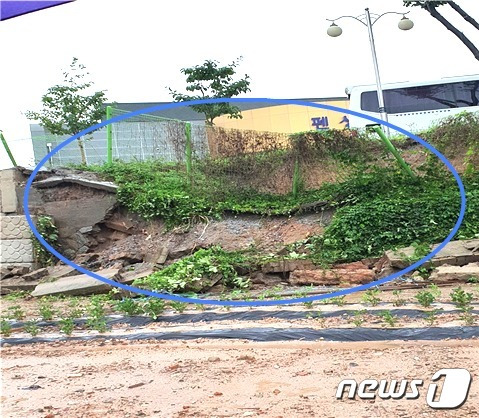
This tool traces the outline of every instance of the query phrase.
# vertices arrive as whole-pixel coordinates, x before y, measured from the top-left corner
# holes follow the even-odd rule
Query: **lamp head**
[[[404,15],[400,21],[399,21],[398,25],[399,29],[406,31],[412,29],[414,25],[414,24],[410,19],[405,16]]]
[[[337,37],[341,35],[342,33],[342,29],[333,22],[329,28],[327,30],[327,34],[332,37]]]

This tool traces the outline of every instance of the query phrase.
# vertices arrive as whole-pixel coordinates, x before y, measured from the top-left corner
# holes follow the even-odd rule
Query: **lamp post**
[[[368,31],[376,81],[379,111],[382,120],[387,122],[388,120],[384,102],[384,97],[382,89],[378,65],[372,26],[383,16],[389,14],[398,14],[403,16],[398,25],[399,29],[404,30],[410,30],[415,24],[405,16],[410,12],[403,13],[397,12],[386,12],[380,15],[370,13],[369,8],[366,8],[364,14],[359,16],[342,16],[335,19],[325,19],[331,22],[331,26],[327,29],[327,34],[332,37],[339,37],[342,33],[342,29],[335,22],[343,18],[352,18],[358,21],[367,27]],[[385,130],[389,133],[389,129]]]

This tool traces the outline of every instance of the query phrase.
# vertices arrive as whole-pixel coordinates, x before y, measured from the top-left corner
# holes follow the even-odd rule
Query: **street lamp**
[[[415,24],[405,16],[410,12],[403,13],[397,12],[387,12],[380,15],[369,12],[369,8],[366,8],[364,14],[359,16],[342,16],[332,20],[330,19],[325,19],[331,22],[331,26],[327,29],[327,34],[332,37],[339,37],[342,33],[342,29],[335,22],[343,18],[352,18],[360,22],[368,28],[369,38],[375,72],[377,89],[378,103],[379,107],[378,109],[382,120],[386,122],[388,121],[385,107],[378,66],[372,27],[381,17],[387,14],[396,14],[403,15],[402,19],[399,21],[398,26],[400,30],[410,30]],[[373,20],[370,19],[372,15]]]

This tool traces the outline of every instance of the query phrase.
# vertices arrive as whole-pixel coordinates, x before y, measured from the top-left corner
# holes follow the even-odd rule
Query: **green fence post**
[[[0,138],[7,153],[14,167],[17,167],[17,164],[6,141],[2,132],[0,130]]]
[[[406,163],[397,150],[379,126],[372,126],[373,130],[378,134],[388,149],[394,156],[403,170],[410,176],[415,179],[415,176],[412,171],[409,165]]]
[[[300,170],[299,159],[297,156],[294,163],[293,180],[292,188],[293,198],[297,198],[298,195],[300,190],[301,184],[301,175]]]
[[[190,122],[186,122],[185,127],[186,145],[185,143],[186,165],[186,171],[189,185],[191,186],[192,182],[192,153],[191,124]]]
[[[113,139],[112,124],[108,124],[107,127],[107,163],[110,164],[113,162]],[[112,107],[110,106],[106,106],[106,118],[107,120],[111,119],[112,115]]]

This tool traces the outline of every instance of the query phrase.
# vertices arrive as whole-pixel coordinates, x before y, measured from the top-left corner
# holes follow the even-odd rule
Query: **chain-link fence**
[[[152,159],[168,162],[184,162],[186,153],[186,130],[187,122],[143,114],[111,124],[67,145],[51,157],[48,164],[52,167],[57,167],[74,164],[82,164],[82,159],[79,145],[83,146],[87,165],[108,163],[110,146],[111,160],[128,161],[144,161]],[[47,134],[41,126],[32,126],[32,139],[35,158],[35,163],[39,162],[42,158],[58,145],[70,137]],[[191,123],[191,142],[192,148],[198,157],[204,156],[208,148],[204,123]],[[129,113],[113,108],[110,117]]]

